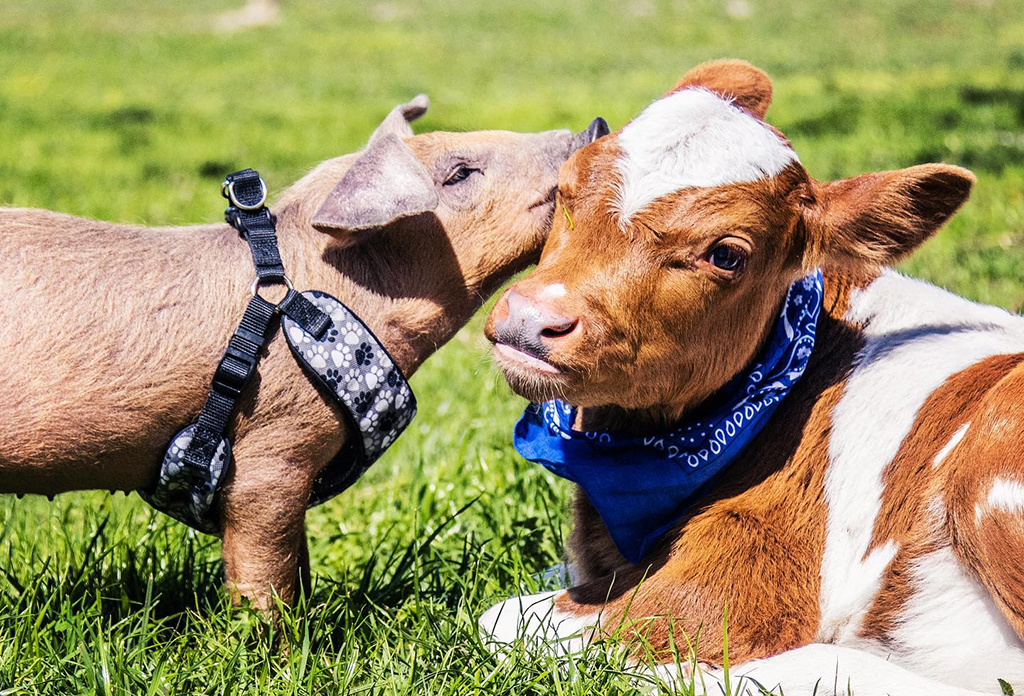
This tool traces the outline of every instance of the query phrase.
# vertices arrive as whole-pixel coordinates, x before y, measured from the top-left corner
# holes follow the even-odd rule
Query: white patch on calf
[[[561,283],[553,283],[545,286],[538,292],[538,299],[542,300],[557,299],[565,296],[567,291],[565,285]]]
[[[631,216],[659,198],[684,188],[707,187],[754,181],[780,173],[790,163],[799,161],[795,152],[766,124],[722,98],[704,89],[689,88],[660,99],[649,106],[617,135],[617,143],[622,153],[617,163],[620,179],[616,201],[621,227],[625,228]]]
[[[961,426],[953,435],[947,444],[938,452],[933,460],[933,468],[938,467],[954,448],[958,445],[965,435],[970,425],[970,421]]]
[[[536,576],[539,581],[541,587],[545,589],[563,589],[574,586],[578,583],[574,580],[578,577],[578,568],[576,564],[570,563],[560,563],[547,568],[541,573]]]
[[[724,670],[705,672],[697,683],[705,685],[707,694],[730,693],[740,696],[759,696],[763,693],[757,685],[787,696],[883,696],[887,695],[978,696],[977,692],[960,689],[911,672],[889,660],[885,650],[866,650],[827,644],[810,644],[769,657],[731,666],[729,689],[726,690]]]
[[[987,503],[990,508],[1012,513],[1024,511],[1024,483],[1002,477],[998,477],[994,479],[987,498]]]
[[[917,559],[907,579],[914,590],[899,616],[895,629],[886,641],[885,649],[892,651],[891,661],[947,684],[968,687],[992,683],[996,676],[1024,675],[1024,647],[1002,615],[989,594],[961,565],[948,546]]]
[[[855,638],[897,547],[891,542],[868,553],[883,491],[882,474],[899,449],[928,396],[954,374],[989,356],[1024,351],[1024,320],[1005,311],[972,303],[928,284],[887,271],[865,289],[852,294],[846,320],[862,325],[866,342],[833,415],[825,489],[828,510],[827,531],[821,571],[821,616],[817,639],[834,643]]]
[[[527,647],[558,655],[566,655],[583,650],[592,638],[593,628],[599,624],[600,612],[583,616],[558,612],[554,603],[556,596],[564,593],[564,589],[548,592],[511,598],[489,608],[478,620],[485,644],[493,650],[499,650],[521,638]]]

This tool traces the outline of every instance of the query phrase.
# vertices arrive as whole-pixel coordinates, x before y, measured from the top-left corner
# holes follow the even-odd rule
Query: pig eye
[[[732,274],[739,272],[744,266],[746,259],[746,252],[739,247],[731,244],[720,244],[711,250],[707,258],[709,263],[720,270]]]
[[[458,165],[452,172],[443,183],[444,186],[450,186],[461,182],[465,180],[474,173],[481,171],[478,169],[469,167],[465,165]]]

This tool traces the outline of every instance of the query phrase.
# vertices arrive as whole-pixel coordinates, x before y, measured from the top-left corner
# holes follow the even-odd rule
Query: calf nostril
[[[559,338],[567,335],[573,332],[579,323],[577,318],[572,320],[567,320],[558,324],[545,326],[540,332],[541,338]]]

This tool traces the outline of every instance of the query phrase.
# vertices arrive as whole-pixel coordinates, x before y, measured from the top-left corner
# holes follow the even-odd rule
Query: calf
[[[94,221],[39,209],[0,209],[0,423],[0,492],[52,494],[79,489],[135,490],[148,488],[156,478],[168,439],[198,415],[219,358],[245,306],[253,271],[249,248],[227,224],[156,229]],[[320,289],[344,301],[375,333],[407,376],[453,335],[500,284],[535,259],[550,224],[557,169],[572,151],[607,131],[600,118],[583,134],[560,131],[530,134],[495,132],[413,134],[409,122],[426,111],[426,97],[395,108],[375,132],[364,152],[325,161],[283,193],[274,208],[284,264],[299,289]],[[344,414],[310,382],[278,333],[266,350],[256,383],[247,390],[232,426],[234,466],[218,499],[226,578],[231,591],[266,609],[274,591],[287,602],[294,596],[298,571],[307,558],[303,518],[316,477],[351,436]]]
[[[499,644],[521,635],[558,639],[562,651],[611,632],[640,637],[665,662],[700,634],[693,659],[713,668],[723,662],[723,619],[727,613],[729,661],[763,685],[797,693],[954,694],[966,689],[999,692],[998,678],[1024,684],[1024,319],[999,308],[980,305],[887,269],[935,233],[966,200],[975,177],[954,165],[930,164],[827,183],[812,180],[785,138],[764,121],[772,86],[763,72],[738,61],[700,65],[620,131],[573,154],[560,171],[556,222],[534,273],[513,285],[494,308],[486,327],[498,363],[514,390],[536,403],[561,398],[577,432],[599,441],[637,434],[655,442],[685,419],[700,419],[764,351],[768,337],[793,329],[781,309],[802,292],[819,302],[812,351],[793,353],[807,364],[782,375],[792,388],[727,468],[687,499],[637,563],[630,563],[596,509],[597,499],[579,490],[567,552],[572,588],[503,602],[486,612],[481,626]],[[673,464],[672,480],[699,475],[707,450]],[[622,504],[642,506],[654,496],[646,496]]]

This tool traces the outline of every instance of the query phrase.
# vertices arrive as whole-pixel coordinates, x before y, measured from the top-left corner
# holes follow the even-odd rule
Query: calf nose
[[[506,310],[504,317],[497,318],[495,325],[495,337],[497,341],[511,346],[527,354],[543,359],[552,348],[561,340],[575,333],[580,324],[578,318],[571,318],[562,315],[543,303],[532,299],[513,289],[506,293],[504,300]]]

